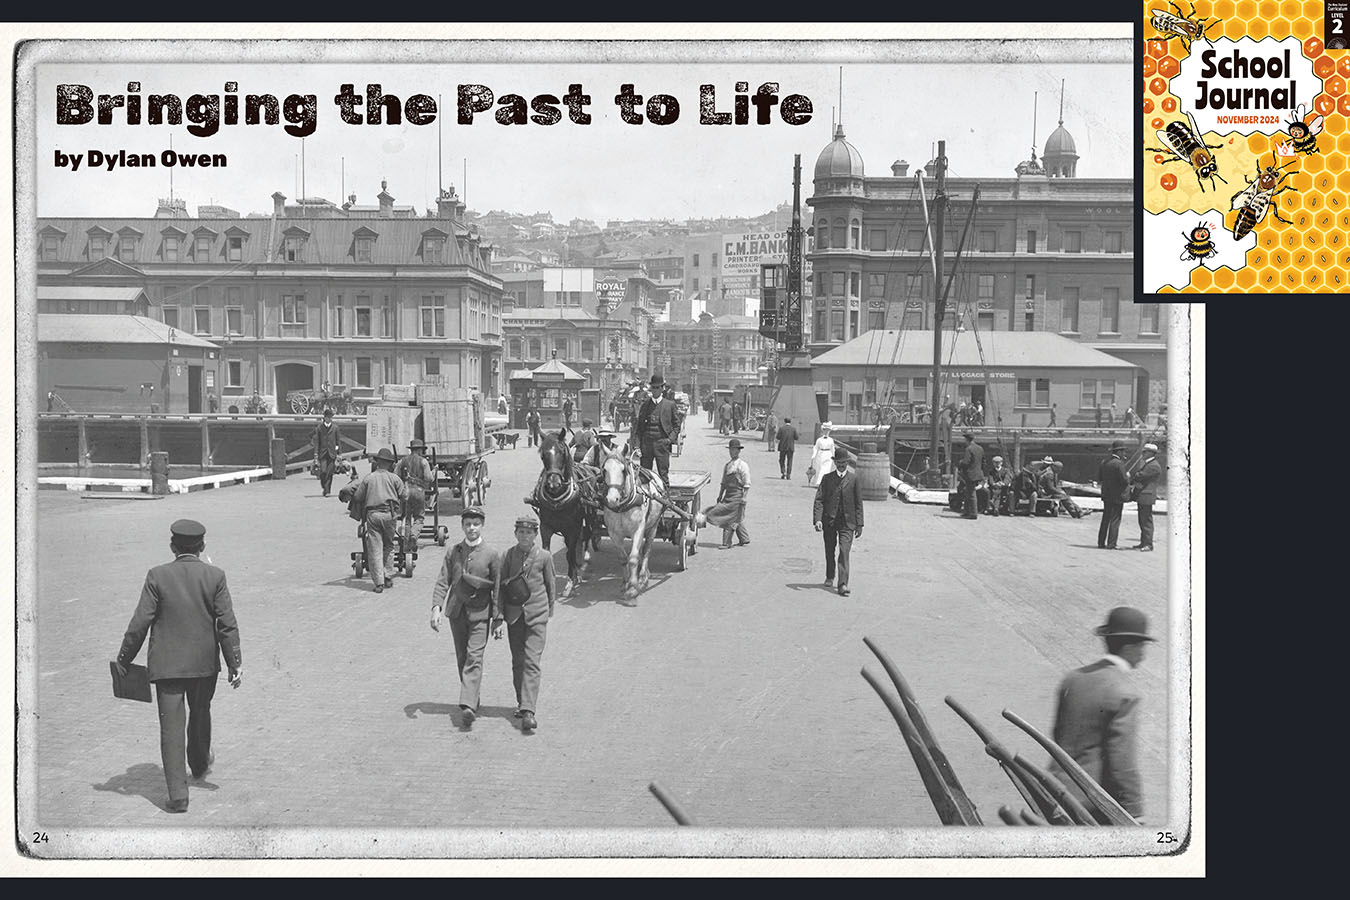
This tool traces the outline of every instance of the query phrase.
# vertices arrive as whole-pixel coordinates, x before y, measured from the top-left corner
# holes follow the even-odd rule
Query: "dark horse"
[[[525,501],[535,507],[539,515],[543,548],[548,551],[554,533],[563,535],[567,551],[568,576],[574,586],[580,581],[584,564],[589,558],[586,509],[582,502],[583,494],[576,477],[571,447],[558,435],[546,434],[538,450],[543,468],[533,494]]]

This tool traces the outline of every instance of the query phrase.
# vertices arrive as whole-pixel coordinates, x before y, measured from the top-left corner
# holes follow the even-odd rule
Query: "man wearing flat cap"
[[[461,514],[461,524],[465,538],[448,549],[433,591],[430,627],[439,633],[442,621],[448,620],[453,639],[461,688],[459,696],[463,728],[471,727],[476,717],[479,704],[484,653],[491,621],[491,630],[495,638],[500,638],[503,624],[499,603],[501,564],[500,554],[486,546],[482,533],[486,515],[481,507],[469,506]]]
[[[813,508],[813,521],[816,532],[823,532],[826,562],[825,583],[834,585],[836,573],[836,545],[838,549],[837,569],[838,593],[842,596],[849,595],[849,557],[854,537],[860,538],[863,526],[863,507],[856,473],[849,469],[850,453],[845,447],[837,447],[834,452],[835,471],[825,474],[817,487]]]
[[[200,559],[205,546],[203,524],[183,518],[172,523],[170,547],[174,561],[150,569],[114,664],[124,676],[149,632],[148,677],[155,684],[160,726],[161,757],[168,791],[168,812],[186,812],[189,803],[187,768],[196,780],[206,775],[215,759],[211,749],[211,706],[223,654],[228,668],[230,685],[237,689],[241,683],[241,658],[238,628],[224,571]]]
[[[356,487],[351,504],[363,511],[365,556],[376,594],[387,588],[392,588],[394,583],[390,573],[393,567],[393,555],[397,532],[397,526],[408,499],[407,486],[392,472],[396,459],[390,448],[381,448],[372,460],[372,470]]]
[[[410,441],[408,454],[397,463],[394,473],[405,485],[407,492],[406,520],[409,532],[405,535],[405,542],[412,551],[418,550],[418,539],[423,528],[427,499],[434,499],[435,478],[430,465],[424,456],[425,442],[415,438]]]
[[[1157,485],[1162,475],[1162,468],[1157,459],[1158,447],[1152,443],[1146,443],[1142,449],[1143,464],[1131,477],[1131,487],[1137,503],[1138,520],[1141,534],[1139,544],[1135,549],[1143,551],[1152,551],[1154,534],[1153,507],[1156,500]]]
[[[1146,615],[1136,608],[1118,607],[1110,611],[1107,622],[1095,630],[1104,639],[1106,652],[1102,659],[1067,674],[1059,687],[1051,737],[1131,815],[1138,819],[1143,812],[1137,754],[1138,710],[1142,698],[1132,675],[1144,657],[1146,643],[1157,640],[1148,634]],[[1052,761],[1051,770],[1077,794],[1076,786]]]
[[[1129,484],[1124,459],[1128,446],[1127,442],[1118,440],[1112,443],[1109,457],[1099,465],[1099,482],[1103,504],[1103,515],[1097,538],[1099,549],[1117,550],[1118,531],[1123,512],[1123,505],[1128,500]]]
[[[1010,468],[1005,465],[1004,458],[996,454],[992,459],[992,465],[988,476],[989,500],[986,512],[990,515],[1011,514],[1016,505],[1015,500],[1012,496],[1013,474]]]
[[[333,409],[325,408],[322,421],[316,428],[313,439],[317,469],[324,497],[329,496],[333,477],[340,448],[341,434],[333,419]]]
[[[517,518],[515,525],[516,544],[503,553],[500,594],[502,615],[505,621],[512,658],[512,674],[522,732],[531,733],[537,728],[536,714],[541,674],[541,661],[546,639],[548,619],[552,617],[555,601],[556,579],[552,554],[541,551],[536,541],[539,530],[539,519],[528,513]]]

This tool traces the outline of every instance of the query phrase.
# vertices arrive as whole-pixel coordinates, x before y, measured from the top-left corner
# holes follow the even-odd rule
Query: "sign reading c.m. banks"
[[[787,262],[788,238],[785,229],[771,232],[757,232],[723,235],[721,261],[721,286],[728,295],[747,296],[758,294],[760,267],[762,263]]]

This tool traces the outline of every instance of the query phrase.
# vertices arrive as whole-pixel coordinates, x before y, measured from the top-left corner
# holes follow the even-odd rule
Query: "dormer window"
[[[107,234],[95,233],[90,235],[89,240],[89,255],[91,259],[100,259],[107,256],[108,247]]]
[[[289,262],[299,262],[304,242],[303,236],[297,235],[286,236],[284,241],[283,256],[284,261]]]
[[[119,236],[118,251],[118,258],[123,261],[131,261],[135,259],[136,246],[138,238],[133,234],[123,234]]]
[[[423,256],[424,262],[428,264],[439,265],[444,263],[445,238],[437,236],[428,236],[424,238],[423,247]]]
[[[374,237],[363,236],[356,238],[356,262],[371,262],[374,243]]]
[[[61,244],[64,235],[53,229],[42,232],[40,243],[40,261],[56,261],[59,255]]]
[[[232,262],[237,262],[242,260],[242,256],[243,238],[239,236],[232,236],[228,238],[228,260]]]
[[[209,235],[198,235],[195,237],[194,250],[194,258],[199,261],[205,260],[209,257],[212,240]]]
[[[179,260],[180,240],[178,236],[170,234],[164,236],[162,249],[163,259],[166,262],[175,262]]]

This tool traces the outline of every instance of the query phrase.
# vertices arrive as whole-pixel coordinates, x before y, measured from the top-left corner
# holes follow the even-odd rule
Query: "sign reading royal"
[[[1322,89],[1322,80],[1314,73],[1313,62],[1304,55],[1302,45],[1298,38],[1254,40],[1246,37],[1236,41],[1222,37],[1214,41],[1213,46],[1195,50],[1181,62],[1179,74],[1171,79],[1169,90],[1182,101],[1183,110],[1193,113],[1201,133],[1274,134],[1283,130],[1290,115],[1298,115],[1299,106],[1309,107]]]

